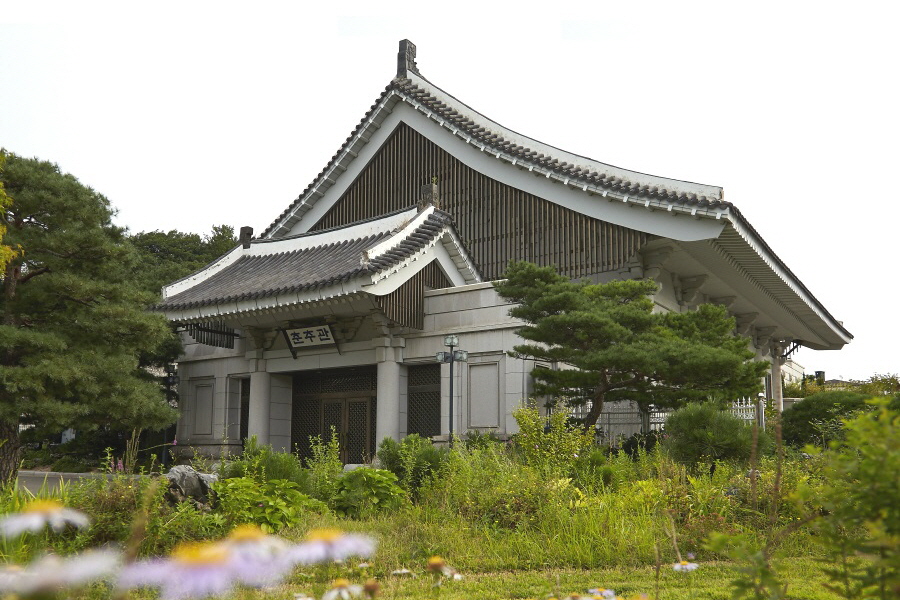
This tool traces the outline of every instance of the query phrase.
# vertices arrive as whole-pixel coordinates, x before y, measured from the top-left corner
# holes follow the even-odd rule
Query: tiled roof
[[[155,309],[162,311],[176,310],[281,295],[350,281],[366,275],[371,283],[372,276],[395,266],[433,242],[453,222],[448,213],[435,209],[426,209],[430,213],[416,226],[408,229],[403,236],[397,236],[398,230],[387,223],[385,229],[352,239],[340,239],[340,233],[360,224],[270,241],[253,240],[250,251],[208,277],[199,277],[198,283],[163,300]],[[268,246],[263,253],[253,253],[252,246]],[[413,208],[388,215],[395,217],[405,212],[417,216]],[[379,220],[390,223],[388,219],[381,218],[359,222],[378,224]],[[232,252],[241,252],[241,247]],[[286,251],[278,251],[283,246]]]
[[[707,208],[727,208],[733,206],[722,198],[722,188],[666,179],[625,170],[562,151],[555,153],[550,146],[536,141],[533,145],[543,148],[542,152],[504,138],[500,126],[470,110],[465,115],[457,108],[441,100],[409,78],[394,78],[325,167],[298,197],[278,217],[263,233],[262,237],[268,237],[290,213],[315,190],[336,167],[359,138],[359,134],[373,123],[375,112],[393,96],[415,103],[430,111],[468,137],[484,146],[484,150],[503,154],[521,168],[534,167],[551,172],[572,185],[586,186],[628,196],[635,200],[641,199],[661,201]],[[561,155],[573,161],[583,158],[580,165],[560,159]],[[703,190],[693,192],[675,187]]]

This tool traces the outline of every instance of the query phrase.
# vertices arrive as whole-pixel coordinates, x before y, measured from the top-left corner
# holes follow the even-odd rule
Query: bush
[[[54,461],[50,469],[55,472],[82,473],[87,472],[91,470],[91,465],[81,459],[69,456],[64,456]]]
[[[308,512],[322,514],[328,511],[326,504],[302,493],[296,483],[286,480],[272,479],[261,483],[251,477],[236,477],[218,481],[212,485],[216,496],[216,509],[232,527],[244,523],[255,523],[268,532],[277,532],[284,528],[299,524],[304,514]]]
[[[516,446],[522,454],[527,464],[537,469],[547,476],[563,476],[570,473],[578,456],[593,446],[593,434],[569,423],[567,414],[563,411],[558,411],[545,418],[540,415],[537,409],[525,407],[516,410],[512,413],[521,431],[513,437]]]
[[[589,491],[598,491],[604,489],[613,489],[615,481],[615,469],[607,463],[608,461],[606,451],[600,448],[595,448],[581,454],[573,465],[573,483],[582,490]]]
[[[665,450],[677,461],[689,465],[695,465],[700,462],[733,459],[745,460],[750,458],[752,443],[752,429],[740,419],[710,403],[690,404],[672,413],[668,418],[665,425],[666,438],[664,445]],[[766,451],[772,444],[766,433],[759,431],[759,451]]]
[[[338,481],[343,472],[343,463],[340,457],[340,446],[337,434],[333,426],[328,441],[323,441],[320,436],[310,437],[310,450],[313,457],[306,459],[306,465],[309,470],[309,477],[310,491],[312,496],[326,503],[331,502],[337,490]]]
[[[401,486],[412,495],[416,496],[420,487],[432,474],[437,472],[449,452],[445,449],[437,448],[427,439],[423,438],[416,434],[411,434],[399,442],[390,438],[385,438],[380,445],[377,455],[382,467],[396,475]]]
[[[783,412],[782,433],[785,443],[800,447],[810,443],[823,447],[830,441],[843,439],[843,428],[841,419],[867,409],[865,400],[869,395],[848,391],[827,391],[810,395]]]
[[[621,449],[629,456],[633,459],[637,458],[640,451],[651,452],[655,449],[662,438],[662,432],[657,430],[652,430],[646,433],[635,433],[625,440],[621,445]]]
[[[247,440],[244,450],[240,456],[223,462],[220,468],[220,478],[225,479],[237,477],[249,477],[261,482],[276,479],[291,481],[299,486],[300,490],[307,494],[311,492],[310,474],[302,466],[301,462],[294,454],[276,451],[269,445],[259,445],[256,437],[252,436]]]
[[[334,497],[334,505],[337,510],[348,516],[357,517],[382,510],[399,508],[407,497],[404,491],[398,484],[397,476],[388,470],[360,467],[344,474],[338,481],[336,493]]]

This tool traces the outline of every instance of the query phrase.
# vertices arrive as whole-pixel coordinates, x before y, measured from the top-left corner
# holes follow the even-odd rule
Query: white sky
[[[891,183],[898,167],[900,132],[898,10],[889,2],[593,2],[579,3],[359,2],[323,3],[312,9],[299,2],[28,2],[0,0],[0,145],[16,153],[51,160],[109,198],[119,212],[117,222],[135,231],[176,229],[207,234],[214,224],[251,225],[260,234],[321,170],[394,75],[398,40],[409,37],[418,47],[418,66],[426,78],[498,122],[546,143],[628,169],[724,187],[727,196],[827,309],[856,336],[842,352],[801,351],[793,357],[808,371],[825,370],[828,377],[865,378],[872,374],[900,371],[896,348],[897,248],[900,189]]]

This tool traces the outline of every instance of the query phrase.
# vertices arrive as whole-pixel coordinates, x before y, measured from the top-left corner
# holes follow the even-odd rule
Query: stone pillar
[[[260,444],[269,444],[271,376],[265,369],[251,373],[250,382],[249,412],[248,421],[248,436],[256,436]],[[264,369],[264,361],[258,361],[263,364],[259,368]]]
[[[776,409],[780,415],[783,411],[783,397],[781,367],[784,361],[781,355],[782,349],[780,344],[773,343],[771,346],[771,365],[772,395],[774,404]]]
[[[400,365],[396,360],[396,349],[391,347],[380,347],[376,349],[377,367],[377,399],[376,422],[376,437],[375,442],[376,448],[386,436],[399,440],[400,432]]]

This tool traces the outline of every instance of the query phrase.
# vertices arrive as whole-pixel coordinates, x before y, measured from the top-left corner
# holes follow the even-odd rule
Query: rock
[[[211,486],[218,479],[217,475],[197,472],[193,467],[186,465],[178,465],[171,468],[166,475],[169,485],[167,496],[173,501],[178,502],[189,501],[200,509],[209,510],[211,491]]]

